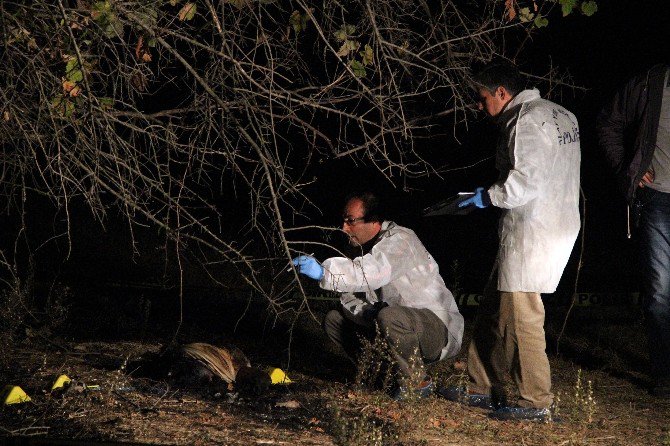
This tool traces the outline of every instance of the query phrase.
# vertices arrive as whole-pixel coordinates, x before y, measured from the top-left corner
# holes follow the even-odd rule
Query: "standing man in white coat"
[[[480,99],[479,108],[492,117],[501,130],[497,148],[496,163],[501,178],[487,190],[478,187],[473,196],[459,205],[482,208],[492,205],[503,209],[499,227],[499,236],[497,293],[489,293],[482,305],[468,354],[469,394],[461,389],[445,389],[444,396],[477,405],[488,405],[496,409],[490,416],[497,419],[530,419],[541,420],[549,418],[553,398],[549,363],[547,358],[544,325],[545,312],[540,293],[555,292],[580,230],[579,199],[580,169],[580,141],[578,124],[574,115],[559,105],[541,98],[537,89],[523,90],[523,79],[516,67],[506,62],[490,62],[472,74]],[[511,374],[518,391],[517,403],[509,406],[504,399],[503,382],[507,373]]]
[[[428,376],[421,383],[412,383],[412,358],[416,353],[426,364],[457,355],[461,346],[464,322],[453,296],[440,276],[438,265],[412,230],[383,219],[378,197],[369,191],[352,195],[347,201],[343,215],[343,230],[349,237],[349,241],[355,253],[350,257],[332,257],[320,263],[312,256],[300,256],[292,260],[299,273],[318,281],[321,288],[341,292],[341,307],[330,311],[324,319],[324,328],[329,338],[342,347],[353,360],[357,356],[359,334],[370,339],[375,336],[375,324],[379,327],[380,333],[391,345],[400,374],[403,378],[393,397],[401,401],[411,392],[420,397],[426,397],[432,393],[434,385]],[[415,388],[402,387],[403,380],[411,383]]]

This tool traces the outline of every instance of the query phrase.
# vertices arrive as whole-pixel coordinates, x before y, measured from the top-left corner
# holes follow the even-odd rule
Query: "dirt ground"
[[[34,333],[8,345],[1,354],[0,385],[20,385],[33,400],[27,403],[3,406],[0,410],[0,444],[55,444],[128,443],[174,445],[508,445],[670,445],[670,401],[651,398],[647,391],[644,333],[638,309],[598,307],[575,309],[561,341],[560,354],[556,353],[555,343],[563,322],[562,311],[548,309],[547,324],[548,346],[557,401],[558,422],[501,422],[488,419],[486,410],[466,407],[435,396],[420,401],[394,402],[384,392],[369,390],[355,383],[356,368],[324,338],[315,318],[304,316],[292,327],[245,309],[247,316],[241,320],[206,312],[209,317],[225,322],[230,328],[214,335],[207,325],[189,321],[180,329],[180,340],[217,343],[223,339],[236,343],[258,367],[283,367],[294,383],[274,386],[262,396],[248,396],[205,389],[188,390],[178,388],[169,382],[134,376],[127,366],[144,352],[157,351],[170,335],[151,328],[150,320],[130,328],[127,322],[117,335],[104,324],[122,319],[109,308],[99,318],[66,330],[67,334]],[[464,354],[455,361],[444,362],[429,370],[435,380],[443,385],[463,383]],[[64,373],[73,381],[65,391],[49,391],[55,378]],[[467,331],[473,326],[473,314],[466,314]],[[101,336],[97,328],[102,326],[107,336]]]

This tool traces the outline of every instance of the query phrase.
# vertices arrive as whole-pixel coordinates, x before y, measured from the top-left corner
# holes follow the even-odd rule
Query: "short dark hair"
[[[473,65],[471,69],[473,85],[477,88],[485,88],[492,93],[500,86],[504,87],[512,97],[524,89],[525,84],[524,79],[515,65],[507,60],[494,60]]]
[[[352,199],[357,199],[362,202],[365,213],[363,217],[365,222],[383,222],[384,220],[385,214],[382,201],[377,194],[371,191],[357,191],[348,195],[345,201],[345,207]]]

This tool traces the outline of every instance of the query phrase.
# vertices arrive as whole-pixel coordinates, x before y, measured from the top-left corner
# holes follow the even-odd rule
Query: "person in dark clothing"
[[[639,249],[641,265],[641,290],[648,334],[649,353],[651,365],[652,394],[661,397],[670,397],[670,65],[664,64],[655,66],[643,73],[632,78],[614,96],[611,102],[605,106],[598,116],[596,124],[600,145],[607,162],[616,175],[618,187],[633,210],[639,225],[640,242]],[[627,231],[630,238],[630,223]]]

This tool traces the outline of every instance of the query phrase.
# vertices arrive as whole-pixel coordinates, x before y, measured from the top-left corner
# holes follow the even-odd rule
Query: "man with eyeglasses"
[[[497,262],[497,292],[486,292],[482,301],[468,355],[469,388],[449,388],[439,391],[446,398],[478,406],[487,406],[496,409],[490,417],[503,420],[545,420],[550,418],[553,399],[549,361],[547,357],[544,324],[545,312],[540,293],[554,293],[569,258],[581,226],[579,212],[580,156],[580,139],[578,122],[573,114],[561,106],[540,97],[538,89],[524,89],[522,76],[513,64],[503,61],[492,61],[474,70],[473,82],[480,97],[479,109],[491,117],[500,129],[496,158],[500,179],[488,188],[477,188],[473,196],[458,205],[484,208],[492,205],[502,209],[499,226],[500,241]],[[508,406],[505,400],[504,384],[510,373],[518,394],[516,403]]]
[[[401,380],[392,397],[399,401],[411,396],[426,397],[432,393],[435,385],[427,375],[420,383],[412,383],[415,369],[413,358],[419,357],[426,364],[457,355],[460,349],[464,323],[453,296],[440,276],[438,265],[412,230],[383,219],[379,199],[370,191],[349,196],[344,210],[342,230],[349,236],[349,243],[356,253],[350,257],[332,257],[320,263],[312,256],[301,256],[292,260],[300,273],[318,281],[321,288],[341,292],[341,307],[326,314],[323,327],[329,338],[342,347],[353,360],[360,351],[359,335],[374,340],[377,324],[380,333],[392,347]]]

